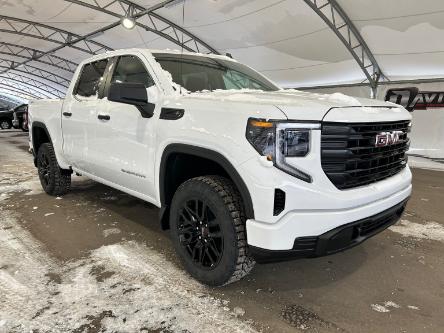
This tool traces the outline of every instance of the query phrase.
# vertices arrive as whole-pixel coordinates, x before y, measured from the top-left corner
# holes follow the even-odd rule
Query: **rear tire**
[[[2,119],[1,121],[0,119],[0,128],[4,130],[9,129],[12,127],[12,123],[11,121],[6,119]]]
[[[60,196],[67,193],[69,191],[71,184],[71,171],[63,169],[59,167],[53,147],[51,143],[44,143],[38,148],[37,159],[37,165],[40,181],[43,188],[46,193],[53,196]]]
[[[241,196],[232,182],[225,178],[218,176],[204,176],[191,179],[183,183],[177,190],[173,198],[170,213],[170,221],[171,235],[175,249],[184,266],[191,276],[203,283],[212,286],[219,286],[231,283],[241,279],[249,273],[254,266],[255,262],[248,254],[245,224],[245,215]]]

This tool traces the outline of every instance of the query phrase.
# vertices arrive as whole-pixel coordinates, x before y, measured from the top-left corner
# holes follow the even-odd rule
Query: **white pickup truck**
[[[282,89],[254,70],[224,56],[130,49],[106,53],[81,62],[63,101],[41,100],[30,103],[30,132],[35,161],[43,188],[49,195],[64,195],[69,189],[73,171],[161,207],[160,222],[163,229],[169,229],[177,253],[189,273],[203,283],[216,286],[236,281],[248,273],[256,261],[261,262],[328,255],[353,247],[398,221],[411,193],[411,172],[406,164],[411,116],[402,106],[374,100],[350,98],[341,94],[323,95]]]

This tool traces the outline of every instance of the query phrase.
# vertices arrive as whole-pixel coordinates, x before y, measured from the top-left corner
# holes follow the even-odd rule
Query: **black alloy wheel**
[[[185,248],[188,254],[193,261],[204,269],[212,269],[217,266],[222,256],[224,243],[223,242],[223,235],[216,215],[209,207],[207,203],[202,200],[196,198],[187,201],[183,204],[180,210],[179,217],[178,231],[180,244]]]
[[[47,194],[55,196],[63,195],[69,191],[71,184],[71,170],[61,169],[58,163],[53,147],[51,143],[43,143],[38,149],[36,162],[37,162],[38,175],[43,189]]]
[[[50,171],[51,173],[50,166],[50,160],[46,151],[42,151],[38,156],[37,162],[38,164],[38,169],[39,177],[44,188],[47,188],[50,183]]]
[[[245,225],[246,221],[242,199],[237,189],[230,180],[220,176],[200,176],[186,181],[177,188],[172,201],[170,211],[170,223],[171,237],[176,251],[182,263],[191,276],[203,283],[212,286],[219,286],[237,281],[250,272],[255,263],[248,253]]]

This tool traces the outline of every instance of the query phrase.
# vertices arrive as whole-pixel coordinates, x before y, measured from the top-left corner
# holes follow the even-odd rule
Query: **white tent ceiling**
[[[230,52],[236,59],[255,68],[285,87],[356,83],[366,81],[366,76],[352,55],[335,33],[304,0],[185,0],[184,17],[182,3],[157,9],[154,13],[182,27],[220,53]],[[123,13],[121,5],[129,4],[128,0],[0,0],[0,92],[17,95],[19,90],[31,97],[57,97],[54,90],[41,89],[45,85],[63,92],[66,87],[66,79],[71,78],[73,64],[59,63],[59,58],[33,60],[13,70],[7,70],[13,61],[15,65],[26,60],[34,50],[46,52],[60,46],[63,41],[63,32],[52,32],[51,27],[82,36],[119,21],[112,13]],[[444,78],[444,48],[441,42],[444,38],[444,1],[440,0],[336,0],[335,3],[341,7],[364,40],[386,78],[393,80],[436,78]],[[129,31],[117,25],[102,34],[92,36],[88,43],[94,41],[112,49],[136,47],[181,49],[179,46],[159,35],[139,27]],[[71,47],[62,47],[51,55],[76,63],[91,55],[87,52]],[[157,0],[132,0],[131,2],[147,9],[161,2]],[[138,18],[139,23],[152,28],[151,17],[145,16]],[[79,4],[104,7],[109,14]],[[18,19],[41,23],[50,27],[33,26]],[[317,0],[317,6],[321,7],[333,0]],[[160,30],[168,25],[155,20],[156,27]],[[53,41],[36,38],[37,34],[42,34]],[[103,48],[93,45],[94,51],[103,52]],[[169,28],[164,32],[173,36],[173,30]],[[79,48],[86,48],[85,43],[78,43]],[[19,53],[19,46],[28,48]],[[28,82],[29,77],[39,82]],[[323,10],[331,10],[327,5]],[[31,69],[34,75],[28,74]]]

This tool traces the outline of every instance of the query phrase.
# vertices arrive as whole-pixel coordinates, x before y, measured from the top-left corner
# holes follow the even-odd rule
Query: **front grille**
[[[321,161],[323,169],[327,176],[338,189],[347,189],[362,186],[376,182],[392,176],[398,173],[406,166],[407,158],[406,153],[409,147],[409,140],[407,136],[409,128],[409,121],[400,121],[398,122],[370,123],[341,123],[325,122],[322,126],[321,149]],[[376,134],[389,131],[401,131],[403,132],[398,143],[382,147],[376,147]]]

